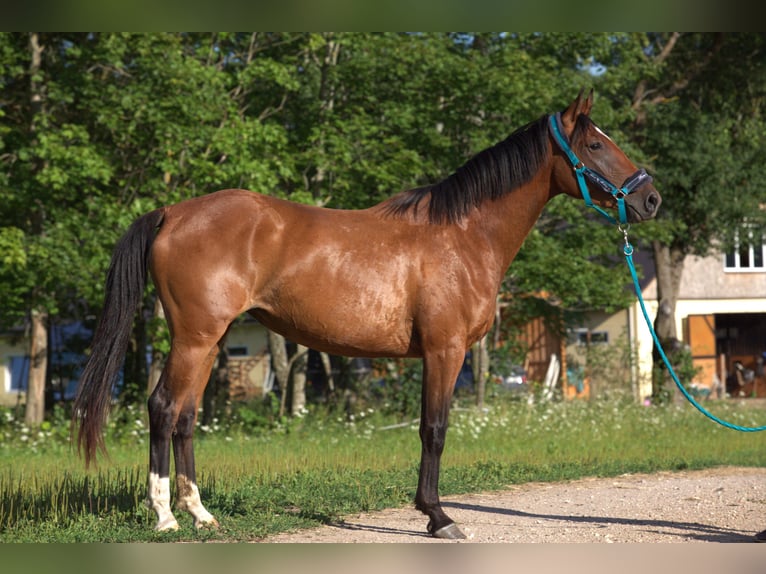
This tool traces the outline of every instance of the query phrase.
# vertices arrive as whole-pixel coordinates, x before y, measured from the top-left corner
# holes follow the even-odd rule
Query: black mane
[[[387,212],[394,215],[401,215],[411,210],[416,210],[424,198],[429,197],[428,218],[431,223],[454,223],[459,221],[472,209],[488,199],[496,199],[530,180],[548,155],[548,116],[546,115],[513,132],[508,138],[480,152],[444,180],[434,184],[406,191],[392,198],[386,207]]]

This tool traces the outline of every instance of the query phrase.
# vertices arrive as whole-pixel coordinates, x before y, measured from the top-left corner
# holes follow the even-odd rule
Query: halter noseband
[[[578,158],[570,147],[568,139],[564,134],[561,122],[560,113],[549,115],[549,129],[554,139],[571,163],[575,173],[580,190],[586,205],[596,210],[613,224],[619,222],[603,209],[593,203],[587,186],[586,179],[598,186],[604,191],[612,195],[617,202],[620,225],[628,223],[624,198],[642,185],[651,182],[652,178],[644,169],[640,169],[626,179],[620,188],[615,185],[600,173],[588,167]]]

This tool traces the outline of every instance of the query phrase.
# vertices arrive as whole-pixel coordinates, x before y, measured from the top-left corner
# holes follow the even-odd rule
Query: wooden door
[[[694,366],[701,369],[695,380],[698,385],[708,387],[710,391],[714,391],[714,382],[716,378],[716,363],[717,359],[716,346],[715,315],[689,315],[684,322],[684,337],[690,348]]]

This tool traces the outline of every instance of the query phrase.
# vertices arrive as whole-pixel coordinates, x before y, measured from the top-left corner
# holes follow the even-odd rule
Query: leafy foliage
[[[134,446],[145,436],[145,428],[126,415],[122,428],[111,427],[115,441],[110,461],[95,471],[85,472],[58,439],[69,430],[65,418],[40,431],[13,432],[13,427],[22,424],[0,410],[0,462],[0,542],[97,542],[252,541],[272,533],[327,523],[349,514],[410,504],[417,480],[418,426],[389,427],[399,420],[373,413],[361,420],[334,419],[319,411],[291,424],[290,431],[253,436],[239,430],[239,424],[211,428],[198,439],[198,456],[209,470],[198,477],[204,503],[222,522],[219,531],[195,530],[188,515],[180,515],[181,529],[175,533],[153,532],[151,511],[143,505],[147,474],[140,461],[145,454]],[[575,401],[529,406],[525,403],[499,403],[489,410],[468,409],[454,412],[440,483],[443,495],[496,489],[531,481],[559,481],[591,476],[615,476],[623,473],[702,468],[724,465],[764,465],[766,457],[759,441],[749,433],[734,433],[713,425],[691,408],[647,407],[616,401]],[[761,425],[766,417],[762,409],[717,403],[715,411],[742,425]]]
[[[365,208],[401,190],[443,179],[478,151],[506,137],[514,128],[565,106],[580,88],[594,86],[597,96],[593,116],[635,160],[651,169],[663,198],[662,222],[637,229],[634,236],[679,243],[687,253],[702,253],[732,240],[742,220],[764,215],[763,134],[764,49],[762,35],[603,33],[152,33],[38,33],[35,37],[42,49],[35,58],[28,33],[1,33],[0,38],[0,197],[0,291],[4,300],[0,323],[7,328],[19,324],[32,309],[44,308],[52,321],[93,317],[101,306],[102,280],[115,240],[136,216],[158,206],[228,187],[240,187],[335,208]],[[511,294],[542,293],[566,309],[617,308],[628,303],[617,235],[574,202],[553,200],[512,267],[504,287]]]

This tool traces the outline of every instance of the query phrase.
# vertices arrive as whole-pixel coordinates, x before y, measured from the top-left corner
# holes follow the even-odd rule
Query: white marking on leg
[[[207,527],[218,527],[218,522],[205,508],[202,503],[197,485],[186,476],[180,474],[176,476],[177,494],[177,500],[176,507],[180,510],[184,510],[190,513],[194,518],[194,525],[196,528]]]
[[[150,473],[148,481],[148,495],[146,503],[157,515],[158,520],[155,526],[155,530],[178,530],[178,524],[170,508],[170,490],[168,477],[161,477],[156,473]]]

